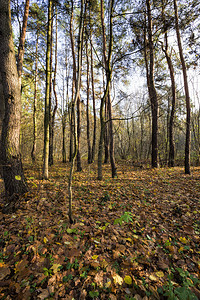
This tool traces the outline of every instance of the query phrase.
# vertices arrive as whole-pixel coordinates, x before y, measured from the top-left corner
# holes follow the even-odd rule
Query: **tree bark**
[[[51,33],[52,13],[52,0],[48,0],[48,23],[47,40],[46,59],[46,81],[45,100],[45,107],[44,126],[44,154],[43,173],[43,177],[44,179],[48,179],[48,170],[49,150],[49,132],[50,112],[50,105],[49,101],[50,89],[50,75],[51,71],[50,64],[51,41]]]
[[[109,88],[108,96],[107,101],[108,99],[108,107],[109,123],[109,127],[110,151],[110,161],[111,165],[112,177],[113,178],[117,177],[117,170],[115,162],[114,151],[114,142],[113,129],[112,110],[111,97],[110,93],[110,89]],[[114,4],[114,0],[111,0],[110,7],[110,40],[109,44],[108,63],[108,73],[112,72],[111,71],[111,59],[113,47],[113,20]],[[110,80],[111,82],[111,74],[108,74],[107,77],[107,81]]]
[[[49,161],[50,165],[53,165],[54,161],[54,136],[55,118],[56,114],[58,105],[58,102],[56,88],[56,84],[57,66],[57,37],[58,33],[57,18],[57,8],[55,8],[56,23],[55,25],[56,29],[55,44],[55,64],[54,73],[53,84],[53,88],[55,103],[51,117],[51,131],[50,137],[51,135],[50,144],[50,159]],[[53,36],[53,31],[52,34]]]
[[[94,82],[94,78],[93,61],[93,50],[92,37],[91,22],[90,23],[90,44],[91,66],[91,79],[92,91],[93,109],[93,123],[94,121],[93,128],[93,134],[92,151],[92,162],[93,162],[95,158],[96,142],[96,116],[95,99],[95,95]],[[89,14],[89,20],[91,21],[90,16]],[[89,12],[90,14],[90,11]]]
[[[70,26],[70,37],[72,54],[73,64],[73,70],[72,89],[72,94],[70,112],[70,141],[69,158],[69,162],[72,162],[73,150],[74,150],[73,139],[74,126],[73,122],[73,118],[72,113],[73,115],[72,108],[72,104],[74,100],[75,87],[76,79],[76,59],[74,42],[73,25],[74,7],[74,2],[75,1],[71,0],[71,7]]]
[[[10,1],[4,0],[0,0],[0,71],[2,82],[3,91],[5,107],[5,113],[3,123],[1,141],[1,163],[3,166],[3,176],[6,194],[9,199],[9,203],[12,204],[18,195],[25,193],[28,189],[24,175],[21,158],[20,149],[20,132],[21,110],[21,87],[16,64],[14,45],[12,35]]]
[[[53,60],[53,19],[54,11],[53,2],[52,4],[52,12],[51,29],[50,48],[50,80],[49,99],[49,157],[48,162],[49,166],[53,165],[53,128],[52,130],[53,122],[53,111],[52,90],[52,78]]]
[[[37,26],[37,31],[36,44],[35,61],[35,68],[34,85],[34,94],[33,111],[33,144],[31,154],[32,162],[34,163],[36,159],[36,148],[37,130],[37,82],[38,64],[38,41],[39,37],[38,32],[39,26]]]
[[[101,22],[102,26],[103,48],[103,54],[104,64],[106,72],[106,86],[104,92],[104,94],[101,100],[100,109],[100,123],[101,127],[100,132],[99,146],[98,155],[98,180],[102,180],[102,169],[103,147],[103,143],[105,132],[105,114],[104,107],[105,103],[107,100],[109,95],[112,76],[112,71],[111,62],[113,46],[113,14],[114,0],[111,0],[110,5],[110,21],[109,19],[110,30],[109,34],[110,34],[109,46],[108,55],[108,59],[106,56],[106,39],[105,32],[104,17],[104,13],[103,0],[101,0]],[[114,169],[111,170],[114,171]]]
[[[178,44],[179,52],[182,68],[184,83],[185,94],[186,102],[186,132],[185,151],[185,174],[190,174],[190,156],[191,138],[191,111],[190,100],[188,83],[187,76],[186,66],[184,57],[183,52],[180,34],[179,28],[178,17],[178,13],[177,2],[178,1],[174,0],[174,6],[175,20],[175,24],[177,39]]]
[[[149,95],[151,103],[152,121],[152,153],[151,160],[152,168],[157,168],[158,166],[158,138],[157,140],[158,132],[158,104],[157,95],[154,82],[154,48],[153,41],[152,26],[152,22],[151,9],[150,0],[146,0],[147,11],[148,23],[147,29],[148,33],[148,41],[150,54],[149,71],[149,82],[147,82],[149,91]]]
[[[90,85],[89,70],[89,65],[88,48],[88,42],[86,39],[86,53],[87,69],[87,99],[86,108],[87,124],[87,138],[88,154],[88,164],[91,164],[92,162],[92,156],[90,140],[90,123],[89,106],[90,89]]]
[[[26,33],[28,17],[29,13],[29,0],[26,0],[25,4],[25,8],[24,12],[23,21],[22,29],[20,33],[20,38],[18,50],[17,65],[17,69],[19,78],[20,86],[21,84],[21,80],[22,70],[24,54],[24,46]]]
[[[80,97],[80,93],[81,73],[81,66],[82,46],[83,30],[84,24],[83,20],[84,18],[83,7],[84,9],[85,0],[81,0],[80,22],[79,24],[78,45],[77,66],[76,86],[74,98],[72,104],[72,113],[71,117],[73,118],[74,130],[73,134],[74,142],[73,140],[74,145],[74,149],[73,153],[72,158],[70,169],[68,185],[69,205],[69,212],[68,214],[71,225],[74,221],[72,210],[72,202],[73,198],[72,191],[72,184],[74,168],[74,163],[77,155],[78,147],[78,139],[77,135],[78,131],[77,130],[76,109],[78,98]]]
[[[174,132],[174,123],[176,104],[176,87],[175,80],[173,63],[172,62],[171,57],[168,52],[168,39],[167,26],[164,13],[164,3],[162,3],[163,6],[162,11],[162,15],[164,30],[164,39],[165,45],[161,47],[165,55],[170,73],[171,85],[172,99],[171,104],[171,111],[169,123],[169,157],[168,166],[170,167],[174,167],[175,159],[175,151]]]

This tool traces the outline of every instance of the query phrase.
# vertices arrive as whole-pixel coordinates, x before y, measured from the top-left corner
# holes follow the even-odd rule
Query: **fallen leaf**
[[[124,277],[124,282],[129,285],[133,284],[132,283],[132,278],[128,275]]]
[[[123,283],[123,278],[117,274],[116,274],[114,275],[113,276],[114,284],[117,285],[117,284],[122,285]]]
[[[51,269],[53,270],[54,274],[55,274],[59,271],[59,267],[61,267],[61,265],[60,264],[56,264],[56,263],[52,265]]]
[[[0,280],[3,280],[6,276],[10,274],[10,268],[5,266],[1,266],[3,267],[0,267]]]
[[[161,271],[159,271],[155,273],[157,277],[161,278],[164,277],[164,273]]]

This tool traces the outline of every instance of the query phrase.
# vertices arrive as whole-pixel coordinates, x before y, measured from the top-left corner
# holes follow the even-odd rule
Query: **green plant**
[[[177,269],[172,269],[172,273],[168,277],[168,281],[166,285],[161,288],[158,289],[158,293],[162,294],[162,295],[167,297],[170,300],[198,300],[198,297],[191,291],[190,287],[196,286],[196,285],[200,283],[200,279],[196,278],[191,274],[187,271],[184,270],[180,268],[175,268]],[[174,286],[173,282],[175,280],[179,282],[179,286]]]
[[[128,223],[133,221],[132,219],[133,217],[131,213],[130,212],[126,212],[119,218],[115,219],[114,224],[114,225],[118,224],[123,225],[121,224],[125,222]]]
[[[74,263],[67,262],[66,269],[69,270],[73,268],[76,269],[80,268],[79,267],[79,263],[77,259],[77,257],[74,262]]]
[[[67,282],[73,279],[73,275],[71,274],[68,275],[63,277],[63,283]]]
[[[99,296],[99,292],[97,291],[90,291],[89,294],[89,296],[93,299]]]
[[[44,268],[43,267],[44,275],[48,277],[49,275],[49,277],[53,275],[52,274],[53,270],[52,269]]]

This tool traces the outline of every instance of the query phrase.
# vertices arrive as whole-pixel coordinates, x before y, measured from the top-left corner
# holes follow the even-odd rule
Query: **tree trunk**
[[[174,0],[174,4],[175,22],[176,32],[178,45],[180,58],[181,62],[183,75],[184,83],[185,94],[186,102],[186,132],[185,151],[185,174],[190,174],[190,156],[191,138],[191,129],[190,131],[191,123],[191,110],[190,103],[189,90],[187,78],[187,74],[185,61],[184,59],[182,46],[179,28],[178,17],[177,1],[175,0]]]
[[[17,64],[17,68],[19,79],[20,87],[21,85],[21,80],[22,70],[24,54],[24,46],[26,33],[28,17],[29,13],[29,0],[26,0],[24,14],[23,18],[23,22],[22,29],[20,33],[20,38],[18,50]]]
[[[53,85],[53,89],[55,101],[55,106],[54,104],[53,112],[51,118],[51,145],[50,150],[51,148],[50,155],[51,153],[50,160],[50,165],[53,165],[54,161],[54,135],[55,121],[56,111],[57,113],[58,102],[56,88],[56,84],[57,66],[57,37],[58,33],[57,24],[57,7],[55,12],[56,18],[56,29],[55,46],[55,67],[54,72]]]
[[[83,11],[85,0],[81,0],[80,22],[79,24],[78,45],[77,67],[76,87],[75,91],[75,95],[72,104],[72,112],[71,117],[73,118],[74,130],[73,139],[74,137],[74,148],[70,169],[68,186],[69,202],[69,212],[68,214],[71,225],[74,221],[72,211],[72,199],[73,201],[72,192],[72,184],[74,167],[74,163],[77,155],[78,147],[78,139],[77,135],[78,131],[77,132],[76,112],[76,108],[77,102],[80,97],[80,93],[81,73],[81,66],[82,46],[83,31],[84,23],[83,21],[84,17]],[[86,11],[86,7],[85,5],[85,9]]]
[[[91,27],[90,29],[90,40],[91,56],[91,78],[92,92],[93,108],[93,123],[94,121],[93,130],[93,135],[92,152],[92,162],[93,162],[95,158],[96,142],[96,114],[95,101],[95,97],[94,82],[94,78],[93,61],[93,51],[92,36]]]
[[[115,162],[114,149],[114,144],[113,129],[112,112],[112,108],[110,96],[110,93],[108,93],[108,103],[109,119],[109,130],[110,146],[110,161],[111,165],[112,177],[113,178],[117,177],[117,170]]]
[[[117,170],[115,162],[114,151],[114,144],[113,129],[112,110],[111,98],[110,94],[110,90],[109,88],[108,96],[107,101],[108,99],[108,107],[109,123],[109,127],[110,153],[110,161],[111,165],[112,177],[113,178],[117,177]],[[108,68],[107,81],[111,80],[111,59],[113,47],[113,20],[114,4],[114,0],[111,0],[110,7],[110,25],[109,23],[110,35],[109,49],[108,58]]]
[[[77,100],[77,143],[78,141],[77,148],[77,171],[80,172],[82,171],[81,161],[80,146],[81,129],[81,108],[80,93]]]
[[[104,164],[107,164],[109,161],[109,136],[108,125],[109,124],[105,123],[105,127],[104,132],[105,130],[104,137]],[[109,119],[108,108],[108,100],[106,97],[105,102],[105,119]]]
[[[110,38],[109,43],[108,60],[106,57],[106,38],[105,34],[104,15],[103,0],[101,0],[101,21],[102,27],[103,47],[103,52],[104,64],[106,71],[106,87],[104,91],[104,94],[101,100],[100,109],[100,126],[101,124],[100,133],[99,147],[98,156],[98,180],[102,180],[102,168],[103,148],[103,141],[105,133],[105,117],[104,106],[109,94],[112,76],[112,72],[111,61],[113,45],[113,26],[112,22],[113,18],[113,14],[114,0],[111,0],[110,5],[110,18],[109,22],[110,28]]]
[[[9,198],[11,205],[16,198],[16,196],[27,192],[27,186],[23,170],[20,151],[20,132],[21,110],[21,87],[16,64],[14,47],[12,35],[10,1],[4,0],[0,0],[0,71],[2,82],[3,92],[5,104],[5,114],[3,122],[1,141],[1,163],[3,166],[3,177],[5,186],[6,194]]]
[[[175,151],[174,132],[174,120],[175,116],[176,96],[176,87],[175,82],[174,69],[171,58],[168,52],[168,39],[167,26],[165,17],[164,12],[164,3],[162,3],[163,7],[162,8],[162,14],[164,30],[165,30],[164,34],[164,38],[165,46],[162,46],[162,49],[165,55],[170,73],[171,84],[172,98],[172,104],[170,117],[169,124],[169,157],[168,166],[170,167],[174,167],[175,159]]]
[[[69,158],[69,162],[72,162],[73,150],[74,147],[73,142],[73,135],[74,129],[73,118],[72,113],[73,115],[72,108],[72,103],[74,100],[75,87],[76,79],[76,59],[74,43],[73,24],[74,4],[73,0],[71,0],[71,7],[70,26],[70,37],[72,54],[73,64],[73,70],[72,89],[71,108],[70,115],[71,113],[70,120],[70,141]]]
[[[92,156],[90,140],[90,123],[89,108],[89,104],[90,90],[90,86],[89,69],[89,65],[88,48],[88,42],[86,39],[86,52],[87,68],[87,99],[86,108],[87,124],[87,138],[88,154],[88,164],[91,164],[92,162]]]
[[[52,5],[52,13],[51,28],[50,51],[50,82],[49,99],[49,157],[48,162],[49,166],[53,165],[53,128],[53,109],[52,92],[52,78],[53,60],[53,17],[54,13],[53,8],[53,2]]]
[[[37,130],[37,82],[38,64],[38,41],[39,37],[38,32],[37,30],[36,44],[36,48],[35,57],[36,55],[35,62],[35,68],[34,85],[34,95],[33,112],[33,144],[31,154],[32,162],[34,163],[36,159],[36,148]],[[39,29],[39,26],[37,26],[37,29]]]
[[[50,63],[51,41],[51,33],[52,13],[52,0],[49,0],[48,5],[48,23],[47,40],[46,59],[46,81],[45,100],[45,107],[44,126],[44,154],[43,173],[43,177],[44,179],[48,179],[48,170],[49,150],[49,132],[50,112],[50,105],[49,101],[50,89],[50,76],[51,72]]]
[[[5,103],[4,99],[3,90],[2,82],[1,73],[0,76],[0,136],[1,138],[2,128],[3,122],[5,111]]]
[[[149,76],[149,83],[148,81],[149,86],[148,87],[149,91],[149,95],[151,103],[152,121],[152,156],[151,158],[152,162],[152,168],[157,168],[158,166],[158,142],[157,138],[158,134],[158,104],[157,95],[154,82],[154,50],[153,41],[152,26],[152,22],[151,9],[150,0],[146,0],[147,12],[148,20],[148,24],[147,28],[148,32],[148,39],[150,55]]]
[[[174,167],[175,155],[175,151],[174,132],[174,121],[175,115],[176,97],[176,88],[175,81],[174,70],[171,58],[168,53],[167,48],[168,48],[167,43],[168,45],[167,38],[167,33],[165,33],[165,50],[164,50],[166,58],[170,73],[171,84],[172,96],[172,105],[169,123],[169,164],[168,162],[169,167]]]

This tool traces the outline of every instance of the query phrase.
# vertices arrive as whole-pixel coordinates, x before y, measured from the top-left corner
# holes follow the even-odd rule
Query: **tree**
[[[188,83],[186,66],[184,57],[183,52],[181,40],[179,27],[177,1],[173,0],[174,6],[175,22],[175,26],[177,38],[178,45],[180,58],[181,62],[183,75],[184,83],[185,94],[186,108],[186,132],[185,151],[185,174],[190,174],[190,157],[191,137],[191,129],[190,131],[191,123],[191,113],[190,100]]]
[[[114,0],[110,0],[110,5],[109,28],[109,39],[108,56],[107,58],[106,51],[106,40],[104,20],[104,15],[103,0],[101,0],[101,21],[102,27],[103,49],[103,55],[104,67],[106,71],[106,85],[103,96],[101,100],[100,109],[100,123],[101,127],[100,132],[99,146],[98,157],[98,179],[102,181],[102,167],[103,147],[103,143],[105,132],[106,119],[106,114],[104,110],[104,107],[107,100],[109,104],[108,109],[109,109],[110,135],[111,142],[110,145],[110,153],[112,172],[112,176],[113,178],[117,176],[115,163],[114,158],[114,154],[112,126],[111,103],[109,102],[110,100],[110,89],[112,77],[112,69],[111,62],[113,47],[113,20],[114,4]]]
[[[39,33],[38,35],[39,29],[38,23],[37,21],[37,25],[36,42],[36,49],[35,56],[36,54],[35,61],[35,68],[34,85],[34,95],[33,112],[33,144],[31,154],[32,161],[35,162],[36,158],[36,148],[37,130],[37,115],[36,117],[37,109],[37,91],[38,69],[38,45]]]
[[[176,96],[176,87],[175,80],[174,69],[171,57],[169,53],[168,38],[168,31],[166,19],[164,13],[164,3],[162,3],[162,17],[164,32],[164,47],[162,44],[162,49],[165,55],[167,62],[170,74],[171,83],[172,101],[170,118],[169,123],[169,161],[168,163],[169,167],[174,167],[175,159],[175,151],[174,132],[174,122],[175,116]]]
[[[73,125],[74,123],[73,130],[73,143],[74,147],[72,157],[70,169],[68,186],[69,200],[69,212],[68,214],[71,225],[74,221],[72,211],[72,198],[73,200],[72,193],[72,183],[74,167],[74,163],[77,155],[78,149],[78,136],[77,125],[76,112],[77,102],[80,97],[81,74],[81,66],[82,60],[81,62],[82,54],[83,33],[84,25],[84,5],[86,5],[86,1],[85,0],[81,0],[81,8],[79,22],[78,44],[77,63],[77,74],[75,83],[76,83],[75,89],[75,93],[74,98],[72,102],[71,115],[71,121]]]
[[[91,164],[92,162],[92,156],[90,140],[90,117],[89,106],[90,88],[89,68],[89,63],[88,46],[88,41],[86,37],[86,53],[87,71],[87,97],[86,108],[87,126],[87,137],[88,155],[88,164]]]
[[[28,190],[23,170],[20,149],[20,132],[21,110],[21,82],[20,78],[21,76],[23,55],[18,56],[18,69],[16,64],[15,53],[12,35],[10,1],[0,0],[0,29],[1,33],[0,38],[0,70],[2,81],[3,92],[5,104],[5,114],[3,122],[1,141],[1,162],[3,166],[3,177],[5,186],[6,194],[9,198],[11,204],[16,198],[16,196],[24,193]],[[23,50],[23,45],[21,45],[21,46]]]
[[[45,101],[45,106],[44,127],[44,152],[43,173],[43,177],[44,179],[48,179],[48,170],[49,150],[49,132],[50,112],[50,105],[49,101],[50,89],[50,77],[51,73],[50,62],[51,42],[51,33],[52,25],[51,27],[52,19],[52,0],[48,0],[48,20],[47,39],[46,60],[46,80]]]
[[[147,78],[148,76],[147,82],[149,93],[150,100],[151,104],[152,118],[152,167],[157,169],[158,165],[158,142],[157,138],[158,132],[158,103],[154,80],[154,50],[153,39],[152,26],[152,22],[151,7],[150,0],[146,0],[147,14],[148,22],[147,29],[148,33],[148,37],[149,57],[149,71],[147,71]]]
[[[50,92],[50,100],[51,98],[50,105],[50,134],[49,153],[49,165],[53,165],[54,161],[54,134],[55,120],[58,104],[58,99],[56,89],[56,85],[57,65],[57,58],[58,38],[58,28],[57,11],[57,7],[55,7],[55,19],[56,17],[55,24],[55,58],[54,77],[52,82],[53,86],[53,88],[55,103],[54,108],[53,105],[52,96],[52,92]],[[53,47],[53,21],[52,23],[52,29],[51,36],[52,34],[51,41],[51,75],[52,73],[52,67]]]

